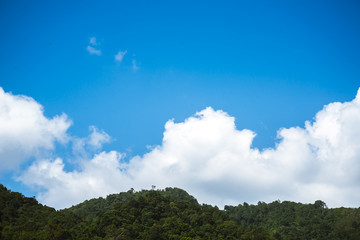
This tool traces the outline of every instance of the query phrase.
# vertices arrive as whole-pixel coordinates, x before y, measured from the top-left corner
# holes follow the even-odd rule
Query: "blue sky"
[[[279,129],[298,126],[303,128],[306,120],[312,121],[323,106],[333,102],[348,102],[354,99],[360,84],[360,31],[359,2],[355,1],[234,1],[104,1],[0,1],[0,85],[8,94],[29,96],[44,107],[44,116],[50,119],[65,112],[72,124],[65,133],[72,138],[84,138],[89,135],[89,126],[95,126],[99,132],[108,134],[112,140],[88,155],[114,150],[126,155],[123,160],[129,162],[133,157],[151,152],[151,146],[162,146],[165,123],[171,119],[179,123],[210,106],[214,111],[221,110],[234,117],[237,129],[249,129],[256,134],[251,146],[260,150],[274,147],[280,140],[276,138]],[[31,165],[49,155],[62,158],[68,171],[79,168],[74,159],[73,140],[62,142],[54,140],[55,147],[44,155],[30,155],[15,169],[4,171],[0,176],[0,180],[15,191],[20,190],[27,194],[39,196],[40,189],[15,180]],[[120,62],[114,58],[120,50],[124,55]],[[89,52],[90,47],[98,52]]]

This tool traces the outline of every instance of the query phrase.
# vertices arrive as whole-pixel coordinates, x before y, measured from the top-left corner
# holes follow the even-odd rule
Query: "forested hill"
[[[317,201],[313,204],[306,204],[276,201],[268,204],[261,202],[256,205],[249,205],[245,203],[237,206],[226,206],[224,210],[220,210],[216,207],[198,203],[195,198],[178,188],[167,188],[163,190],[144,190],[139,192],[131,191],[110,195],[105,198],[92,199],[67,209],[57,211],[52,208],[40,204],[33,198],[28,198],[19,193],[10,191],[0,184],[0,239],[181,239],[185,240],[194,239],[351,239],[356,240],[360,239],[360,209],[341,208],[333,209],[328,209],[323,201]]]

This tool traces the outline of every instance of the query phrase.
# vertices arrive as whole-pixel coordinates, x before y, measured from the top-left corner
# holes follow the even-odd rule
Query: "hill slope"
[[[261,202],[257,205],[250,205],[226,206],[223,211],[215,207],[204,204],[200,205],[195,199],[183,190],[176,188],[167,188],[163,190],[145,190],[138,192],[130,191],[110,195],[105,198],[92,199],[67,209],[57,211],[52,208],[39,204],[34,198],[28,198],[19,193],[12,192],[0,184],[0,239],[355,239],[360,239],[360,210],[347,208],[327,209],[325,203],[318,201],[313,204],[305,204],[289,202],[275,202],[267,204]]]

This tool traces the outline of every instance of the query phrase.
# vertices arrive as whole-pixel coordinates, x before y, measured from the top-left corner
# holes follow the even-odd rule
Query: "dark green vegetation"
[[[340,239],[360,240],[360,208],[355,209],[349,208],[342,208],[328,209],[325,203],[319,200],[312,204],[304,204],[285,201],[284,202],[276,201],[268,204],[261,202],[256,205],[249,205],[245,203],[236,207],[230,206],[225,206],[225,211],[230,218],[242,226],[249,228],[259,227],[270,233],[277,239]]]
[[[335,209],[327,209],[325,203],[318,201],[313,204],[304,204],[278,201],[268,204],[260,202],[257,206],[245,204],[236,207],[226,206],[224,211],[209,205],[201,205],[191,196],[181,189],[175,188],[167,188],[163,190],[145,190],[138,192],[130,191],[118,194],[109,195],[106,199],[102,198],[89,200],[68,209],[57,211],[52,208],[39,204],[34,198],[28,198],[19,193],[11,192],[0,184],[0,239],[341,239],[360,239],[360,209],[339,208]]]

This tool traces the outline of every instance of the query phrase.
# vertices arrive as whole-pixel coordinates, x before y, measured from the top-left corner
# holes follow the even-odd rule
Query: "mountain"
[[[105,198],[91,199],[70,208],[57,211],[52,208],[40,204],[33,198],[25,197],[19,193],[10,191],[0,183],[0,239],[177,239],[181,240],[200,239],[352,239],[359,239],[360,233],[360,209],[342,208],[328,209],[323,201],[317,201],[313,204],[304,204],[285,201],[285,202],[276,201],[268,204],[260,202],[256,205],[250,205],[246,203],[235,206],[226,206],[224,210],[205,204],[199,204],[196,199],[180,188],[167,188],[163,190],[144,190],[136,192],[132,189],[126,192],[109,195]]]

